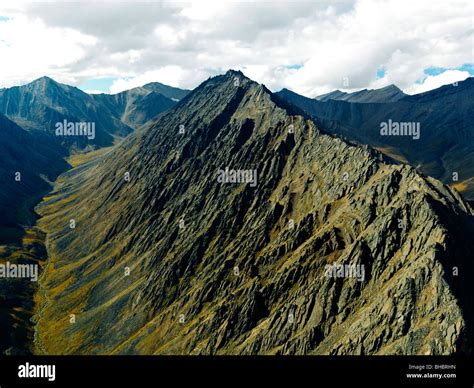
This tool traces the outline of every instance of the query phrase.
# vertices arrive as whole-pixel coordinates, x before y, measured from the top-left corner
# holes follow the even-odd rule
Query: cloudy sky
[[[407,93],[412,94],[432,89],[474,75],[474,2],[470,0],[417,1],[385,0],[323,1],[265,1],[117,2],[9,2],[0,2],[0,88],[27,83],[44,75],[91,92],[117,92],[154,81],[184,88],[193,88],[209,77],[224,72],[230,68],[242,70],[246,75],[275,91],[285,87],[311,97],[336,89],[351,91],[395,84]]]

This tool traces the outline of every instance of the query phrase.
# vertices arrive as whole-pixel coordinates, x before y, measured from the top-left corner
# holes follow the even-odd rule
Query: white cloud
[[[155,70],[146,72],[137,76],[128,78],[121,78],[114,81],[110,88],[110,92],[114,94],[130,89],[141,86],[151,82],[159,82],[170,86],[179,87],[193,87],[202,80],[205,74],[184,69],[179,66],[166,66]]]
[[[432,76],[428,76],[424,79],[422,83],[413,85],[412,87],[407,90],[408,94],[415,94],[422,93],[427,91],[432,90],[444,85],[456,83],[454,82],[458,81],[462,81],[470,76],[469,72],[465,71],[453,70],[447,70],[440,74]]]
[[[190,20],[196,21],[203,21],[216,18],[220,14],[226,11],[226,6],[225,1],[199,0],[193,1],[188,1],[186,6],[180,11],[180,15],[181,15]]]
[[[311,97],[336,89],[351,90],[380,87],[393,83],[407,92],[420,89],[417,80],[422,79],[427,68],[455,69],[472,62],[473,30],[472,19],[474,3],[468,0],[450,1],[422,0],[405,3],[395,0],[363,0],[336,2],[323,0],[316,2],[303,1],[211,2],[206,1],[145,3],[90,3],[86,7],[73,3],[36,3],[19,6],[15,9],[16,21],[0,22],[0,68],[3,84],[22,83],[44,74],[78,85],[93,77],[119,78],[112,86],[111,93],[154,81],[191,89],[207,78],[230,68],[238,69],[273,90],[286,87]],[[384,78],[377,79],[377,70],[384,67]],[[10,11],[0,6],[0,16]],[[425,88],[436,84],[426,79]],[[345,77],[350,81],[348,87],[342,83]],[[6,39],[10,44],[9,48],[1,41]]]
[[[286,86],[307,95],[313,96],[335,89],[356,89],[386,86],[392,83],[407,91],[423,76],[424,70],[430,67],[459,67],[466,63],[472,63],[472,14],[466,11],[472,7],[469,2],[432,2],[422,1],[412,2],[409,7],[397,1],[374,1],[360,0],[352,10],[342,15],[328,14],[322,16],[324,21],[308,25],[304,31],[304,38],[297,37],[298,45],[306,48],[309,53],[303,67],[283,81]],[[379,68],[385,68],[385,77],[378,81],[376,74]],[[345,88],[342,81],[345,76],[349,79],[349,86]],[[301,39],[309,43],[304,45]],[[316,37],[312,42],[309,37]]]
[[[10,86],[31,81],[44,75],[48,75],[65,82],[72,80],[68,73],[68,66],[75,63],[85,56],[87,50],[97,42],[96,38],[82,34],[76,30],[64,28],[48,27],[42,20],[31,18],[20,13],[9,14],[10,20],[0,23],[0,87]]]

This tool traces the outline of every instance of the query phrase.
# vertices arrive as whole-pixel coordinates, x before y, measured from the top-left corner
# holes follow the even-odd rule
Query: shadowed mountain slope
[[[0,187],[0,264],[37,264],[46,254],[42,240],[45,235],[33,227],[37,217],[33,208],[47,192],[51,190],[51,182],[55,180],[59,174],[65,171],[69,166],[65,161],[62,147],[51,143],[43,133],[29,133],[0,114],[0,179],[2,183]],[[0,283],[0,354],[22,354],[32,351],[33,332],[30,320],[33,314],[34,306],[35,283],[21,279],[5,279],[3,273]]]
[[[32,134],[24,130],[0,114],[0,177],[2,184],[0,188],[0,244],[15,241],[21,241],[21,224],[33,224],[35,218],[32,212],[32,207],[51,187],[50,182],[54,181],[58,175],[66,170],[68,165],[64,160],[64,150],[58,145],[51,144],[47,137],[41,134]]]
[[[452,184],[469,199],[474,199],[474,78],[469,78],[455,85],[447,85],[435,90],[412,96],[407,96],[395,102],[379,103],[356,103],[334,100],[322,101],[306,98],[286,89],[277,94],[306,112],[324,129],[362,144],[368,144],[401,161],[407,162],[424,172],[448,184]],[[390,121],[401,123],[420,123],[420,136],[417,140],[410,136],[381,136],[381,123]]]
[[[64,174],[53,192],[40,206],[40,225],[48,234],[50,260],[41,283],[37,330],[37,351],[56,354],[449,354],[458,351],[471,351],[473,331],[472,278],[473,221],[472,210],[456,192],[431,178],[425,178],[407,165],[392,165],[369,147],[352,146],[319,130],[311,120],[291,115],[277,103],[281,100],[240,73],[232,71],[204,82],[145,130],[133,134],[111,151]],[[328,276],[326,264],[353,265],[364,270],[364,278]],[[227,183],[219,178],[224,170],[256,170],[257,179],[246,183]],[[75,228],[70,228],[70,219],[75,220]]]

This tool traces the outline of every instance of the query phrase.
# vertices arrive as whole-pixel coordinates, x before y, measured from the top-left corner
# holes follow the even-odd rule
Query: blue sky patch
[[[297,70],[303,67],[303,65],[299,64],[292,64],[294,65],[284,66],[288,69],[293,69]]]
[[[455,68],[430,67],[424,70],[424,72],[425,76],[421,78],[416,81],[417,84],[422,84],[428,75],[429,76],[436,76],[443,73],[448,70],[452,70],[467,71],[472,77],[474,74],[474,65],[472,64],[466,63],[459,67]]]
[[[424,70],[424,73],[429,76],[435,76],[440,74],[448,70],[452,70],[467,71],[471,74],[469,75],[474,75],[474,69],[473,64],[465,63],[467,64],[463,64],[461,67],[455,68],[431,67]]]
[[[468,71],[470,75],[474,75],[474,64],[466,63],[468,64],[463,64],[458,70],[464,71]]]
[[[80,85],[79,84],[78,88],[84,91],[99,91],[104,93],[108,93],[113,83],[113,82],[118,79],[114,77],[104,77],[106,78],[102,78],[90,79],[84,82]]]
[[[386,70],[383,68],[379,68],[377,71],[377,79],[383,78],[385,76]]]

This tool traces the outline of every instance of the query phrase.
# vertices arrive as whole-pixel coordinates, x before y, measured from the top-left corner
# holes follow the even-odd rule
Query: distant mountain
[[[352,93],[348,93],[338,90],[316,97],[315,99],[320,101],[337,100],[362,103],[392,102],[397,101],[406,96],[408,96],[393,84],[383,88],[371,90],[365,89]]]
[[[474,328],[473,238],[473,211],[456,191],[406,165],[396,165],[367,146],[354,146],[319,129],[312,120],[292,113],[291,105],[239,72],[231,71],[204,82],[142,131],[135,132],[105,154],[62,175],[54,191],[37,209],[42,216],[39,226],[48,233],[50,260],[38,296],[37,351],[53,354],[448,354],[472,351]],[[76,219],[76,228],[69,228],[69,219]],[[333,100],[350,108],[355,104]],[[75,324],[70,323],[70,314],[75,314]]]
[[[141,126],[153,119],[159,114],[174,106],[179,100],[189,93],[189,91],[171,87],[158,83],[151,83],[144,86],[125,91],[117,94],[95,94],[91,96],[95,101],[111,110],[124,123],[133,128]]]
[[[92,97],[77,88],[59,83],[47,77],[43,77],[29,84],[0,90],[0,112],[25,129],[30,130],[41,130],[53,137],[60,143],[69,148],[84,148],[88,146],[104,146],[111,145],[117,136],[125,136],[134,130],[121,122],[113,112],[96,103]],[[93,122],[95,126],[95,136],[93,140],[83,136],[65,136],[59,137],[55,136],[55,125],[66,120],[73,123],[84,122]]]
[[[43,77],[25,85],[0,90],[0,112],[23,128],[29,130],[41,130],[53,137],[58,142],[69,149],[83,149],[89,147],[102,147],[112,145],[116,139],[127,135],[137,128],[172,106],[190,91],[171,87],[158,83],[153,83],[114,95],[101,94],[97,95],[90,95],[75,87],[59,83],[47,77]],[[95,129],[95,135],[93,139],[86,136],[55,136],[55,125],[65,121],[73,123],[94,123]]]
[[[70,166],[63,160],[71,151],[112,145],[114,141],[128,134],[134,129],[177,103],[171,99],[185,96],[189,92],[158,83],[154,83],[115,95],[91,96],[74,87],[59,83],[47,77],[43,77],[29,84],[0,90],[0,175],[5,183],[0,188],[0,208],[2,216],[0,224],[4,226],[4,233],[0,233],[0,245],[3,236],[8,241],[10,234],[5,227],[22,232],[19,224],[27,224],[25,217],[31,218],[28,207],[32,207],[42,194],[50,188],[48,181],[54,181],[58,175]],[[65,119],[69,122],[95,122],[95,138],[72,136],[56,136],[55,129],[57,123],[63,123]],[[22,178],[21,183],[13,181],[16,172],[21,173]]]
[[[162,95],[173,100],[178,101],[184,98],[188,93],[189,95],[190,90],[183,89],[177,88],[162,84],[158,82],[153,82],[147,84],[143,86],[143,88],[154,92]]]
[[[303,110],[314,119],[322,128],[356,142],[373,146],[399,161],[407,162],[418,168],[423,172],[454,186],[469,199],[474,199],[474,78],[470,77],[455,86],[449,85],[424,93],[412,96],[406,96],[397,101],[384,103],[359,103],[335,100],[320,101],[304,97],[285,89],[278,93],[280,97]],[[381,135],[381,124],[394,123],[419,123],[420,133],[419,139],[415,139],[411,136]]]

